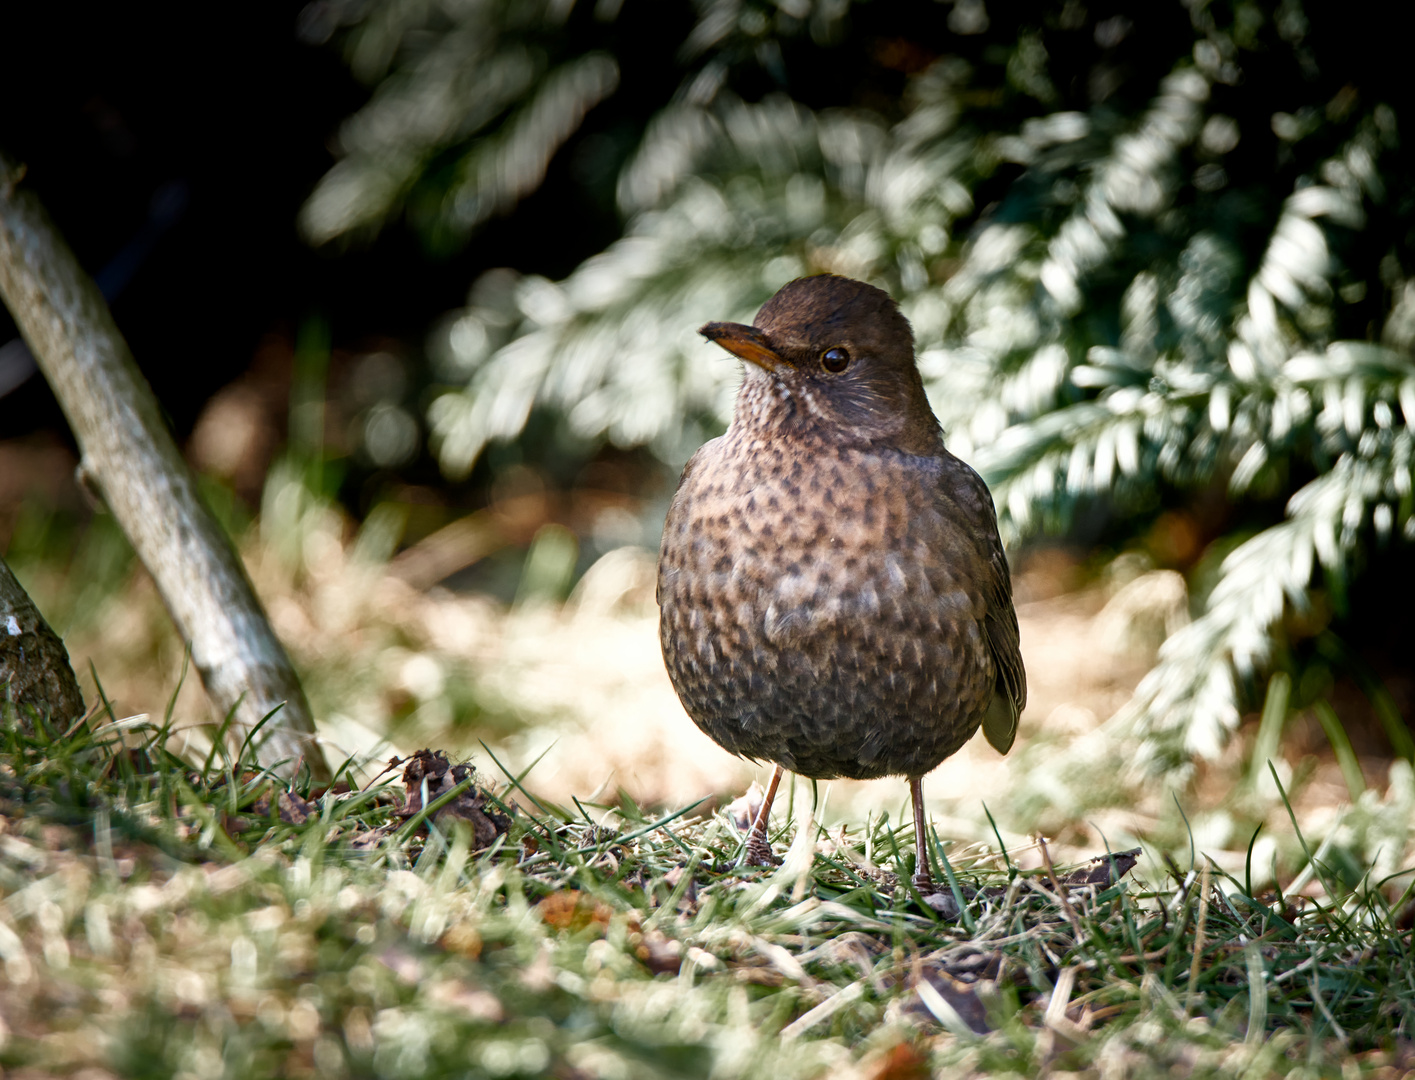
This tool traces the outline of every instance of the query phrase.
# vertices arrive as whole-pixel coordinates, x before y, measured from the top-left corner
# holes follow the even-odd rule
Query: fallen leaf
[[[319,809],[317,805],[290,791],[281,790],[276,794],[274,805],[280,821],[292,825],[302,825],[319,815]],[[268,789],[255,801],[250,812],[258,818],[269,820],[272,812],[272,792]]]
[[[444,752],[422,749],[404,762],[403,782],[405,787],[405,802],[397,814],[405,820],[418,814],[423,808],[424,796],[429,804],[475,775],[475,768],[469,764],[452,765]],[[509,831],[510,819],[495,808],[485,790],[473,784],[436,812],[433,820],[440,826],[459,820],[471,826],[474,850],[483,850]]]
[[[545,897],[535,906],[545,924],[560,930],[581,931],[593,924],[602,931],[609,923],[612,911],[609,906],[578,890],[561,890]]]

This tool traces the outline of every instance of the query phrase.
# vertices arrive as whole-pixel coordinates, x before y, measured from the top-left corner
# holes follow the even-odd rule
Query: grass
[[[250,747],[187,761],[166,751],[166,724],[116,722],[110,711],[67,733],[9,717],[0,740],[0,1062],[8,1075],[435,1077],[903,1077],[1018,1074],[1391,1075],[1406,1065],[1415,1001],[1408,874],[1350,885],[1322,861],[1321,846],[1296,833],[1325,898],[1261,894],[1199,855],[1155,882],[1050,866],[1020,871],[1013,852],[936,844],[964,909],[944,920],[908,887],[915,839],[907,825],[886,817],[824,831],[801,799],[776,824],[780,868],[736,870],[742,835],[727,813],[689,807],[656,815],[634,805],[558,807],[533,798],[528,779],[452,773],[437,784],[404,786],[396,770],[365,790],[279,782],[255,764]],[[493,833],[458,815],[475,789]]]

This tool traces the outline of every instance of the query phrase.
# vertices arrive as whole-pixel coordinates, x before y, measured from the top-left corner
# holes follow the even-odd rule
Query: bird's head
[[[748,408],[769,426],[797,422],[823,428],[841,439],[886,444],[913,454],[936,451],[940,437],[938,424],[929,406],[915,361],[912,330],[890,295],[866,283],[830,274],[798,279],[787,284],[760,309],[753,326],[720,322],[706,323],[699,332],[748,363],[739,399],[739,413]]]

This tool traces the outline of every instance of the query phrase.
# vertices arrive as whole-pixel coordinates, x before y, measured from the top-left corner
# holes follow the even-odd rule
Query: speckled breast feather
[[[665,527],[659,577],[660,637],[669,674],[690,716],[712,738],[735,753],[776,763],[811,777],[923,775],[976,732],[997,678],[984,634],[985,597],[949,555],[974,551],[963,523],[950,520],[937,493],[944,460],[830,445],[825,439],[792,445],[789,460],[781,444],[735,431],[704,446],[686,471]]]

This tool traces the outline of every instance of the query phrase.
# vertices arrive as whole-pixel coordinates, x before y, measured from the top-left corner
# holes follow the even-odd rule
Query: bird
[[[661,648],[669,677],[687,713],[701,730],[732,754],[775,765],[761,806],[751,821],[742,862],[761,866],[774,862],[766,831],[772,801],[785,770],[813,779],[903,776],[909,783],[917,847],[913,884],[924,894],[935,892],[927,850],[922,778],[981,729],[1001,754],[1011,749],[1027,694],[1010,573],[990,492],[979,474],[947,450],[916,364],[912,327],[888,293],[867,283],[830,273],[789,281],[760,309],[753,323],[708,322],[698,332],[745,363],[727,432],[701,446],[686,464],[666,517],[657,572]]]

